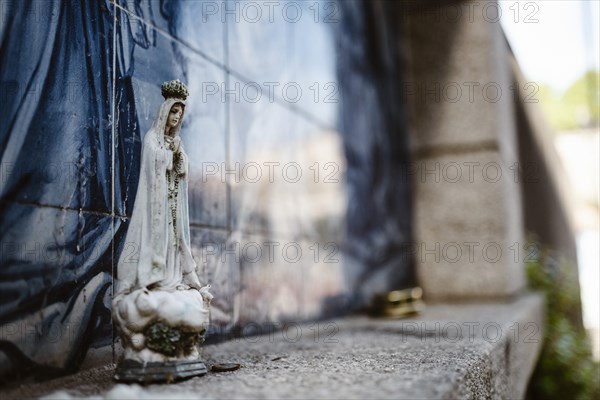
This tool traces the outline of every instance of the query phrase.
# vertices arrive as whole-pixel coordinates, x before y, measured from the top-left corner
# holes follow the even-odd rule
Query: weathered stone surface
[[[481,304],[446,304],[430,305],[420,317],[401,320],[374,319],[363,317],[292,326],[286,331],[276,331],[271,334],[234,340],[217,345],[206,346],[202,357],[207,365],[232,362],[242,364],[242,369],[233,372],[212,373],[170,385],[127,386],[113,383],[114,365],[39,384],[27,385],[1,394],[4,399],[30,397],[52,394],[49,398],[100,396],[104,398],[405,398],[522,398],[542,342],[543,303],[539,295],[528,295],[508,302],[493,302]]]
[[[412,247],[418,266],[419,281],[424,290],[426,298],[466,298],[499,297],[516,293],[525,286],[523,261],[527,258],[521,230],[521,205],[515,203],[519,198],[519,187],[514,171],[509,164],[504,163],[496,151],[470,152],[458,155],[442,155],[417,162],[413,176],[414,195],[417,200],[414,214],[416,243]]]
[[[411,49],[409,80],[405,83],[404,94],[409,102],[413,104],[412,123],[412,146],[417,149],[439,146],[473,145],[492,143],[512,158],[516,159],[516,127],[514,119],[514,92],[509,59],[510,52],[499,22],[493,14],[496,4],[491,1],[486,4],[451,4],[446,7],[433,7],[432,12],[418,12],[407,23],[407,34]],[[458,10],[463,16],[458,18],[449,17]],[[489,16],[481,8],[489,8]]]
[[[413,175],[415,212],[413,220],[417,247],[433,250],[428,261],[417,255],[417,272],[427,298],[473,298],[510,296],[522,289],[525,283],[522,265],[524,249],[520,182],[513,176],[519,165],[515,115],[515,88],[509,60],[510,51],[497,18],[497,2],[492,1],[479,4],[462,2],[415,12],[408,25],[407,38],[411,48],[409,67],[410,75],[404,94],[411,109],[411,146],[413,158],[421,169],[429,171],[425,180],[421,174]],[[463,257],[454,257],[455,245],[462,247]],[[475,253],[464,256],[468,246],[477,246]],[[450,256],[446,257],[444,246],[452,246]],[[502,255],[497,259],[494,252],[501,249]],[[435,172],[439,175],[440,182],[433,180]],[[463,175],[457,179],[457,172]]]

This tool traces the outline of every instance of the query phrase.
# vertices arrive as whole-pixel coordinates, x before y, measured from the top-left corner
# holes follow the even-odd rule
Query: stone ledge
[[[287,331],[276,331],[272,334],[239,339],[204,347],[203,358],[206,363],[239,362],[244,366],[236,372],[213,373],[171,385],[130,386],[117,384],[112,380],[114,364],[43,383],[25,385],[2,394],[3,398],[27,398],[48,395],[52,398],[99,396],[110,398],[335,398],[522,398],[543,341],[543,301],[540,295],[528,294],[506,302],[430,304],[420,317],[400,320],[388,320],[355,317],[309,324],[293,325]]]

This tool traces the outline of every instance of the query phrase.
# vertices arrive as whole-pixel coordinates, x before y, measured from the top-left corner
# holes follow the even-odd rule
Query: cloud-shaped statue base
[[[179,289],[170,291],[158,289],[141,288],[128,293],[121,293],[113,299],[113,319],[117,325],[125,353],[124,359],[142,363],[160,362],[188,361],[198,359],[199,355],[197,346],[203,342],[205,333],[209,323],[209,307],[212,296],[208,291],[209,285],[198,290],[180,286]]]

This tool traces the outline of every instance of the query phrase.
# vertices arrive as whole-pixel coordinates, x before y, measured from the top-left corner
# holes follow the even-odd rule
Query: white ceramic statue
[[[188,160],[179,134],[185,109],[185,101],[189,93],[184,84],[177,80],[163,83],[162,90],[165,100],[160,107],[158,115],[143,141],[140,177],[133,211],[117,271],[118,276],[116,294],[113,300],[113,320],[117,326],[125,352],[124,357],[117,370],[116,379],[124,381],[161,381],[164,372],[170,379],[195,375],[189,372],[195,368],[200,372],[204,366],[199,360],[198,346],[202,341],[209,322],[209,307],[212,296],[208,291],[210,285],[202,287],[196,273],[196,264],[191,254],[187,186]]]

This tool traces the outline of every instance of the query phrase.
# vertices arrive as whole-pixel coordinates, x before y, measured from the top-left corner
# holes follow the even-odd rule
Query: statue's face
[[[169,128],[173,128],[177,126],[179,123],[183,114],[183,106],[180,104],[174,104],[171,108],[170,112],[169,113],[167,121],[167,125]]]

